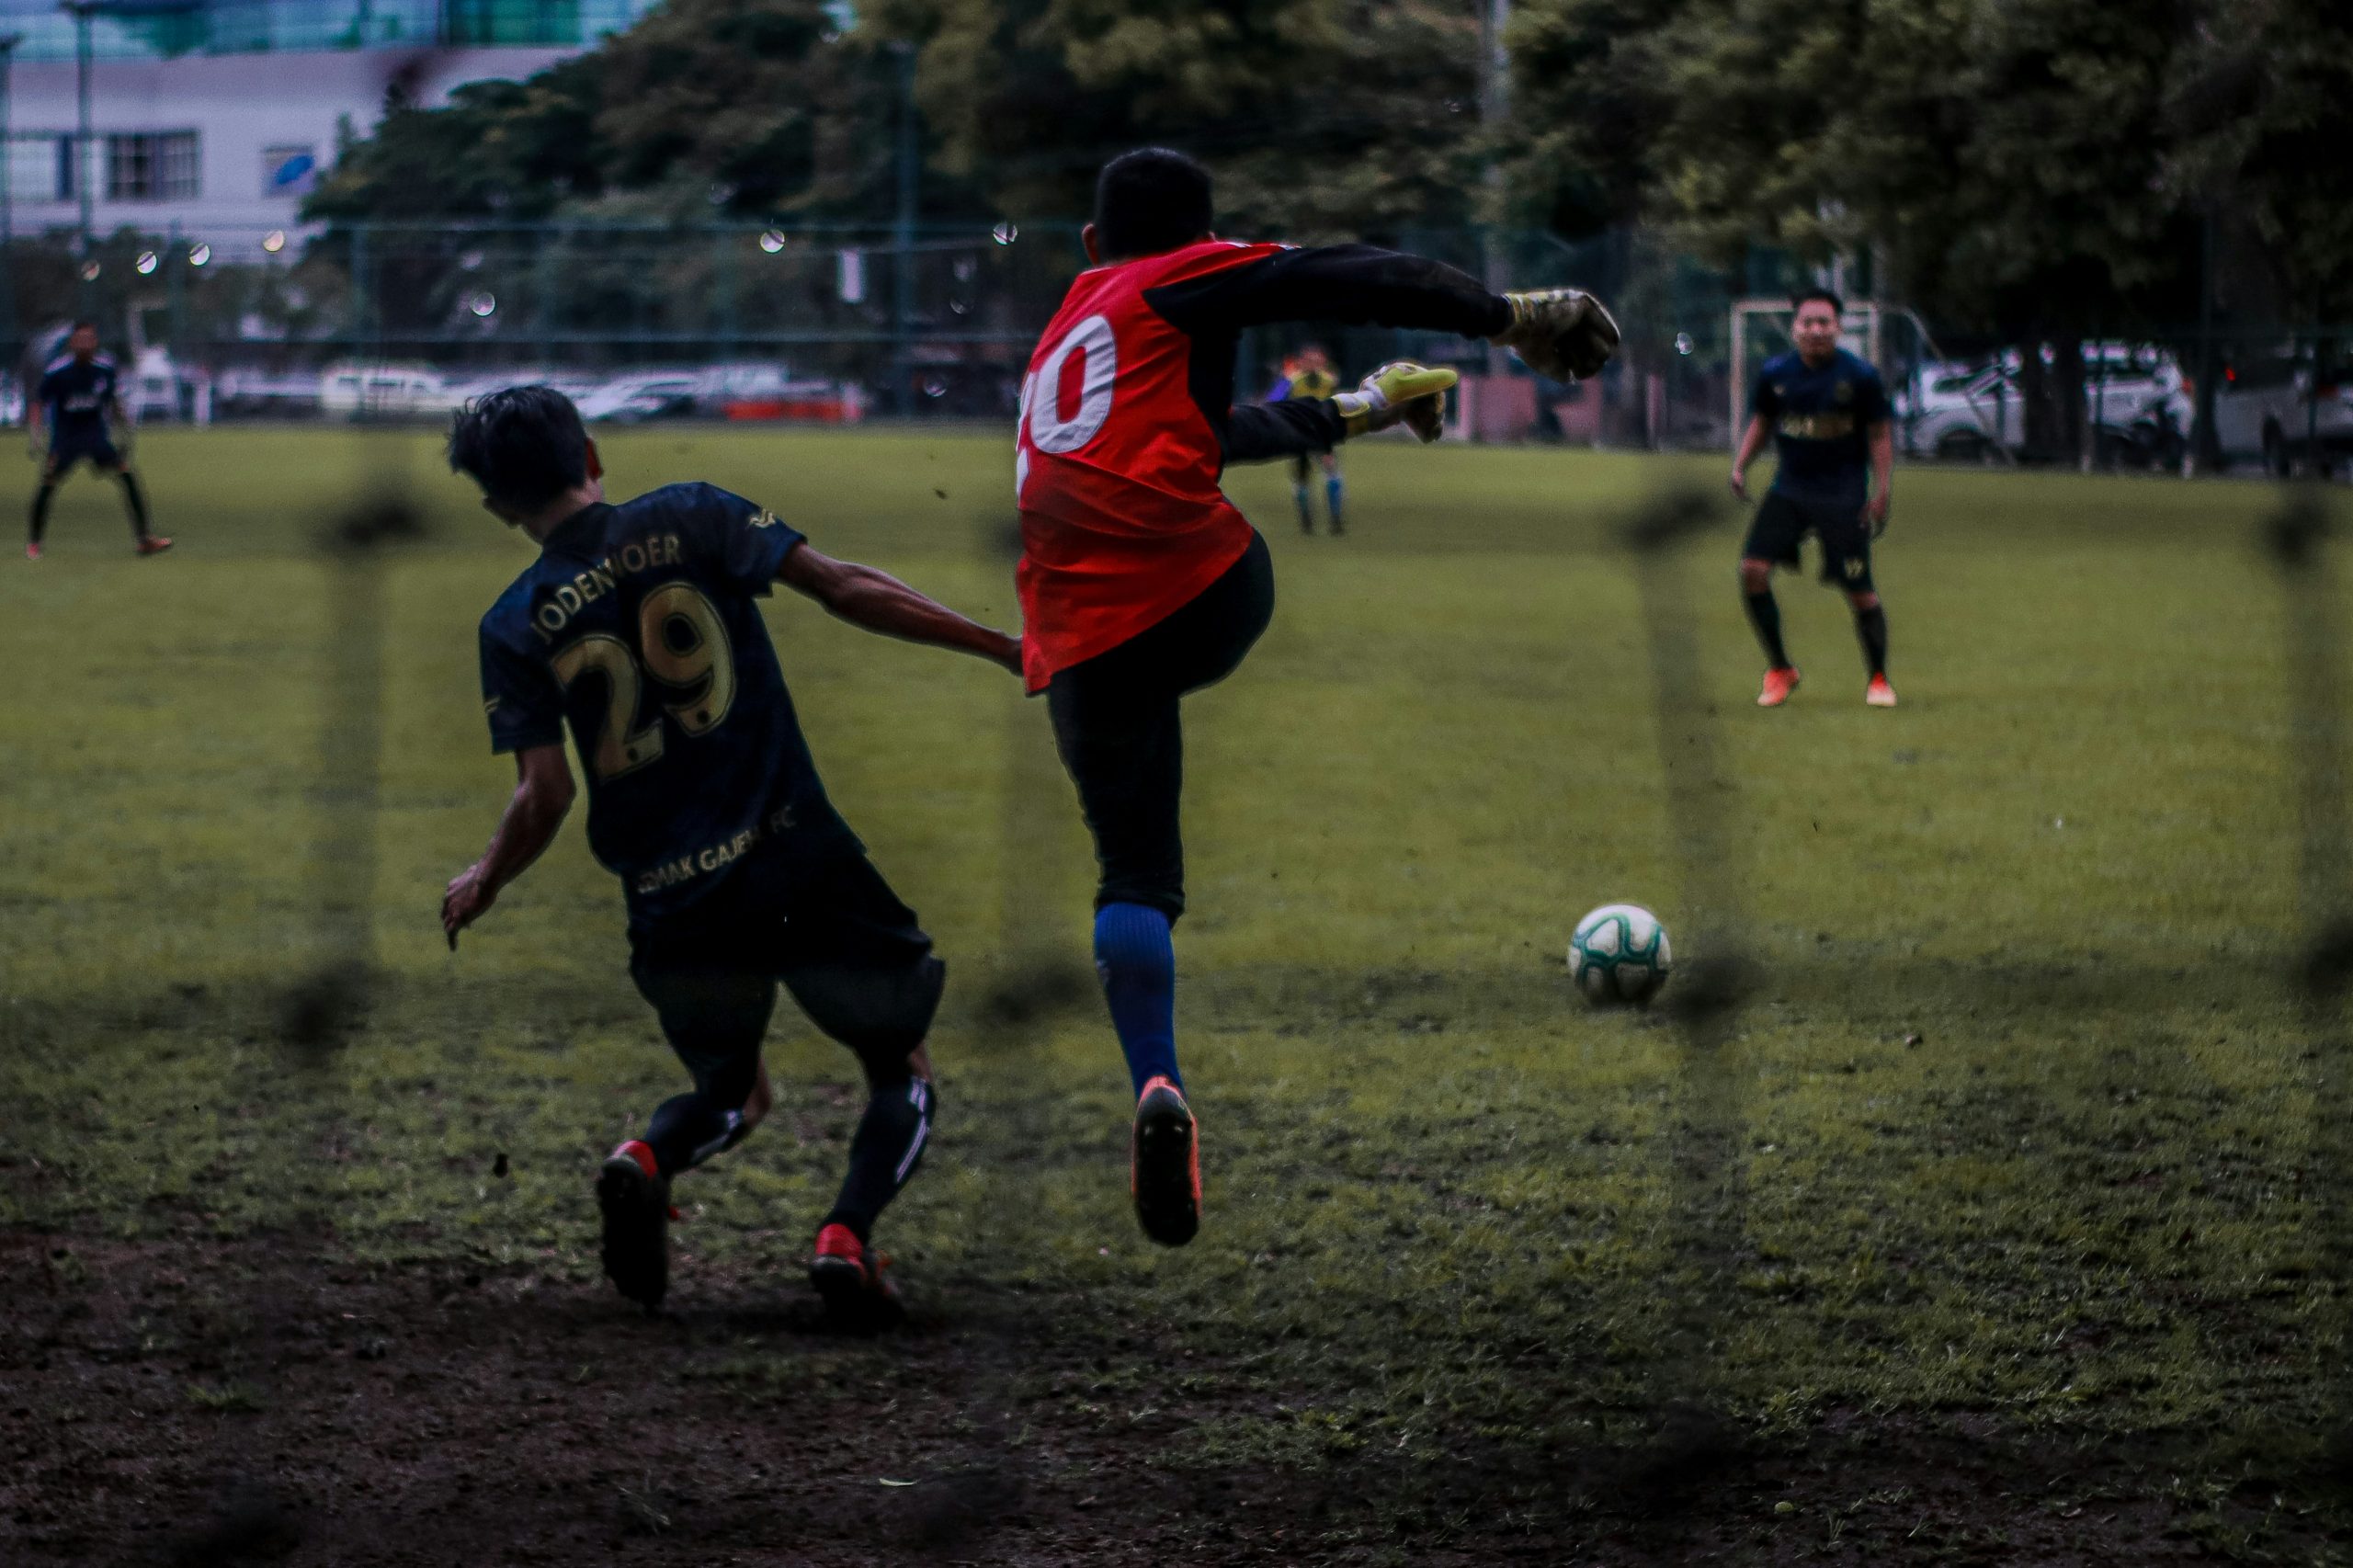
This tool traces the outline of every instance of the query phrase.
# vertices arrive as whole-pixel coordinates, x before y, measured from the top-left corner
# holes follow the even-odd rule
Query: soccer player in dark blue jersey
[[[1893,445],[1888,400],[1876,369],[1838,346],[1843,304],[1832,291],[1815,289],[1797,296],[1792,350],[1764,364],[1751,395],[1751,418],[1731,469],[1733,494],[1746,500],[1745,474],[1769,436],[1777,438],[1779,469],[1744,543],[1740,570],[1747,613],[1769,663],[1756,703],[1770,708],[1785,703],[1802,678],[1784,648],[1769,574],[1776,564],[1798,568],[1802,537],[1816,534],[1824,551],[1822,579],[1847,595],[1870,673],[1864,700],[1874,707],[1894,707],[1897,699],[1886,675],[1887,621],[1872,576],[1871,544],[1886,528],[1892,493]]]
[[[460,412],[449,440],[449,462],[483,487],[485,507],[537,541],[542,551],[483,619],[480,632],[483,685],[494,750],[516,754],[519,784],[484,855],[449,884],[441,914],[450,945],[551,843],[574,796],[563,741],[567,724],[588,780],[590,848],[625,884],[633,979],[694,1082],[605,1161],[598,1180],[605,1268],[620,1291],[652,1310],[667,1289],[669,1189],[674,1177],[742,1141],[771,1108],[761,1048],[779,981],[817,1027],[859,1056],[870,1090],[838,1199],[819,1228],[810,1278],[839,1319],[868,1325],[897,1315],[896,1300],[870,1245],[872,1223],[917,1168],[938,1106],[924,1040],[941,994],[945,970],[913,912],[893,894],[827,797],[810,756],[757,602],[779,581],[867,630],[977,654],[1018,672],[1019,641],[960,616],[877,570],[825,558],[769,510],[706,484],[672,484],[617,506],[605,503],[601,460],[571,402],[551,388],[527,385],[485,395]]]
[[[84,321],[72,324],[66,352],[47,366],[28,406],[28,431],[36,456],[43,461],[41,479],[31,506],[26,558],[40,560],[50,508],[57,484],[77,461],[87,460],[95,470],[115,473],[122,487],[139,555],[152,555],[171,548],[173,540],[152,533],[143,494],[126,459],[111,438],[110,421],[124,418],[118,394],[118,373],[113,359],[100,353],[96,324]],[[51,435],[45,454],[40,446],[44,423]]]

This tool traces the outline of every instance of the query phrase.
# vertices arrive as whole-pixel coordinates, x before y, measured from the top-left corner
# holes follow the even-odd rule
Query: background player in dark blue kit
[[[86,459],[96,469],[115,473],[122,486],[139,554],[154,554],[170,548],[174,540],[152,533],[142,493],[125,458],[112,440],[109,420],[122,419],[114,361],[98,352],[98,335],[93,323],[77,321],[69,332],[68,352],[47,366],[29,405],[28,432],[43,467],[40,486],[31,504],[27,559],[40,559],[50,507],[57,483],[76,462]],[[51,437],[45,454],[40,449],[42,424],[48,424]]]
[[[1848,597],[1870,673],[1864,700],[1874,707],[1893,707],[1897,699],[1886,675],[1887,629],[1871,572],[1871,543],[1886,528],[1891,502],[1893,449],[1888,401],[1879,374],[1868,362],[1838,347],[1841,301],[1827,290],[1798,295],[1792,334],[1796,350],[1766,362],[1751,394],[1752,416],[1732,467],[1733,492],[1745,500],[1745,472],[1769,435],[1778,437],[1779,464],[1773,483],[1749,531],[1739,563],[1746,609],[1768,661],[1757,705],[1775,708],[1787,700],[1802,677],[1786,654],[1769,575],[1774,565],[1800,566],[1800,542],[1808,532],[1819,537],[1824,551],[1823,582],[1840,587]]]
[[[617,506],[604,503],[600,458],[568,399],[535,385],[488,394],[459,414],[449,442],[449,462],[483,486],[487,509],[529,534],[543,551],[481,621],[482,677],[494,750],[517,754],[519,785],[484,855],[449,884],[441,915],[450,944],[551,842],[574,795],[562,741],[567,722],[588,779],[590,848],[625,884],[633,977],[696,1086],[657,1108],[643,1135],[615,1149],[598,1176],[605,1270],[623,1294],[654,1308],[666,1290],[669,1184],[676,1176],[743,1140],[771,1106],[761,1046],[779,981],[821,1029],[859,1055],[871,1095],[852,1142],[848,1175],[818,1234],[810,1277],[837,1315],[867,1324],[896,1313],[896,1301],[869,1244],[871,1224],[917,1167],[938,1105],[924,1044],[945,973],[914,913],[892,893],[829,800],[814,769],[757,602],[779,580],[858,626],[1021,667],[1018,640],[966,619],[874,569],[827,559],[767,510],[707,484],[674,484]]]

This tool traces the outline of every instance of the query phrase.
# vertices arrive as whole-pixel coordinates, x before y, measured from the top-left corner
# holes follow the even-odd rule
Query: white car
[[[1917,392],[1898,402],[1896,418],[1900,442],[1908,454],[1958,460],[1984,460],[1999,449],[2020,455],[2026,447],[2026,400],[2013,363],[1964,370],[1943,367],[1923,376]],[[2094,346],[2084,391],[2086,417],[2093,424],[2104,453],[2139,454],[2150,410],[2178,390],[2182,380],[2169,359],[2115,352],[2116,346]]]
[[[2286,478],[2301,468],[2316,466],[2323,472],[2353,457],[2353,374],[2324,378],[2315,388],[2313,358],[2310,352],[2288,348],[2268,353],[2232,356],[2222,361],[2214,399],[2214,437],[2224,466],[2256,462],[2266,473]],[[2177,413],[2184,429],[2190,427],[2190,406],[2186,393]]]
[[[322,415],[330,417],[412,417],[444,415],[464,401],[453,394],[440,375],[427,367],[347,362],[327,367],[321,379],[319,403]]]

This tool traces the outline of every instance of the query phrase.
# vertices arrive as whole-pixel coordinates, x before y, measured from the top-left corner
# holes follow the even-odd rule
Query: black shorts
[[[1823,504],[1795,499],[1777,491],[1769,491],[1760,505],[1743,547],[1743,558],[1764,560],[1797,570],[1802,565],[1800,543],[1809,532],[1820,539],[1824,551],[1820,580],[1851,593],[1873,591],[1870,528],[1861,505]]]
[[[756,860],[742,867],[722,886],[675,920],[631,933],[631,977],[658,1016],[665,1036],[701,1091],[725,1105],[740,1106],[751,1092],[779,981],[821,1031],[887,1073],[924,1041],[943,992],[945,967],[916,919],[864,855],[851,851],[811,872],[792,874]]]
[[[50,478],[62,478],[78,462],[85,460],[100,470],[118,471],[122,467],[122,457],[107,435],[102,431],[85,435],[59,433],[51,441],[45,473]]]
[[[1184,875],[1179,809],[1182,780],[1181,697],[1232,674],[1269,623],[1275,603],[1272,565],[1264,539],[1255,534],[1243,557],[1191,601],[1132,639],[1055,675],[1046,693],[1058,749],[1075,787],[1096,846],[1099,875],[1097,906],[1117,902],[1151,905],[1176,920],[1184,911]]]

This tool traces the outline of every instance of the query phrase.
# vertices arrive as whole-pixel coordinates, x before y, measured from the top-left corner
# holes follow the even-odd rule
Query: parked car
[[[2303,465],[2327,470],[2353,455],[2353,368],[2321,373],[2316,382],[2314,356],[2309,347],[2270,350],[2225,358],[2214,397],[2214,436],[2223,464],[2258,463],[2265,472],[2285,478]],[[2179,416],[2184,428],[2189,426],[2188,395],[2184,393]]]
[[[2026,448],[2026,401],[2014,354],[2006,362],[1969,370],[1942,367],[1922,379],[1918,391],[1898,402],[1898,438],[1906,453],[1958,460],[1984,460],[1999,450],[2023,455]],[[2153,446],[2161,433],[2151,411],[2179,389],[2182,378],[2168,357],[2120,345],[2088,345],[2084,413],[2095,428],[2098,459],[2143,465],[2159,460]]]
[[[703,391],[704,378],[693,372],[665,372],[618,377],[575,399],[584,420],[631,423],[690,415],[697,413]]]
[[[443,415],[461,403],[438,373],[426,367],[348,362],[327,367],[321,379],[320,409],[327,417],[415,417]]]

